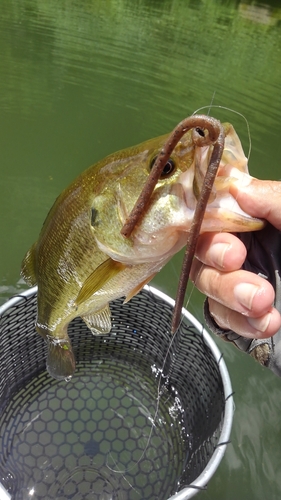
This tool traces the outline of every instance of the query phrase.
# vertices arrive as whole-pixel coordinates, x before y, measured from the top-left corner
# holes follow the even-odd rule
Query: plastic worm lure
[[[134,207],[122,228],[121,234],[128,238],[142,217],[149,202],[151,196],[161,174],[175,147],[185,133],[193,128],[193,140],[196,145],[200,147],[213,145],[213,149],[209,164],[205,175],[201,192],[198,199],[188,238],[178,286],[171,326],[171,332],[175,333],[179,325],[187,285],[199,235],[209,197],[214,183],[223,152],[224,146],[224,131],[220,122],[212,117],[201,115],[194,115],[186,118],[177,125],[171,133],[158,155],[142,191]]]

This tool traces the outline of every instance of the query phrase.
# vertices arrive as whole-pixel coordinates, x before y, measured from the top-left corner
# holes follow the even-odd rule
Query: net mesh
[[[171,345],[170,329],[172,306],[147,288],[123,306],[121,299],[111,303],[112,329],[109,335],[93,336],[79,317],[69,324],[69,333],[77,363],[75,375],[70,382],[53,380],[45,370],[46,350],[44,340],[35,332],[36,304],[36,292],[18,298],[2,315],[0,343],[0,469],[1,481],[14,500],[36,499],[131,500],[166,499],[194,481],[203,471],[217,447],[224,419],[225,401],[223,384],[217,361],[200,333],[185,317]]]

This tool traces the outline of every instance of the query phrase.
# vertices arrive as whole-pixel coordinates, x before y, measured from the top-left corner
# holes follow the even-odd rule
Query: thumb
[[[231,176],[237,178],[237,181],[233,182],[230,188],[230,192],[237,201],[240,206],[245,212],[254,217],[265,219],[278,229],[281,230],[281,182],[268,180],[260,180],[243,173],[235,168],[231,168]]]

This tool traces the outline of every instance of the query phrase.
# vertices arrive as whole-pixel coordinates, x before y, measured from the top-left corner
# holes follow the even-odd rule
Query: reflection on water
[[[250,20],[254,22],[272,26],[277,24],[281,19],[281,13],[279,8],[274,11],[267,5],[263,5],[247,4],[241,2],[238,8],[239,14],[244,18]]]
[[[216,91],[218,101],[232,103],[247,115],[249,110],[259,114],[267,112],[270,101],[274,107],[278,93],[280,75],[276,68],[281,60],[279,51],[280,33],[276,25],[281,19],[281,9],[272,9],[268,6],[238,4],[229,2],[228,7],[212,0],[208,5],[180,0],[169,2],[140,2],[136,5],[126,1],[88,2],[65,4],[52,0],[48,2],[30,0],[22,3],[5,2],[2,15],[1,64],[5,77],[1,82],[0,102],[4,109],[21,111],[30,114],[41,108],[45,111],[53,109],[59,99],[63,99],[67,84],[78,86],[82,89],[89,105],[107,111],[116,98],[115,105],[124,106],[139,112],[143,106],[156,108],[161,117],[166,118],[172,113],[171,122],[192,111],[197,104],[208,104]],[[263,125],[263,119],[259,118],[259,126]],[[265,85],[268,98],[264,99]]]
[[[0,302],[18,287],[20,262],[26,250],[36,238],[45,217],[56,196],[80,171],[109,153],[171,130],[176,123],[199,107],[213,103],[235,109],[244,114],[250,125],[252,144],[250,170],[255,176],[280,179],[281,142],[279,136],[281,93],[281,48],[281,5],[273,0],[266,3],[230,1],[158,0],[131,2],[127,0],[86,0],[66,2],[62,0],[24,0],[20,2],[2,0],[0,26],[0,63],[1,217]],[[230,369],[236,394],[237,408],[233,434],[233,443],[206,493],[197,495],[209,499],[280,498],[281,488],[277,467],[280,462],[279,444],[280,438],[280,381],[230,346],[219,343]],[[175,294],[181,258],[177,256],[156,279],[155,284],[171,295]],[[226,111],[215,109],[210,112],[218,118],[233,122],[247,152],[248,143],[247,128],[242,119]],[[202,320],[200,294],[192,291],[190,309]]]

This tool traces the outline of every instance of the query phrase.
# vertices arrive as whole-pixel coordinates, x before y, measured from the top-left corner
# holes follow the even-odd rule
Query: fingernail
[[[267,314],[260,318],[252,318],[248,317],[247,320],[250,325],[251,326],[256,330],[261,332],[265,332],[269,325],[271,318],[271,313],[267,313]]]
[[[253,300],[255,296],[259,289],[259,287],[249,283],[238,283],[234,288],[233,292],[236,299],[240,304],[250,310],[251,309]]]
[[[210,258],[215,265],[219,265],[222,270],[224,267],[224,257],[226,252],[231,246],[230,244],[222,243],[218,242],[211,246],[208,253],[209,258]]]

